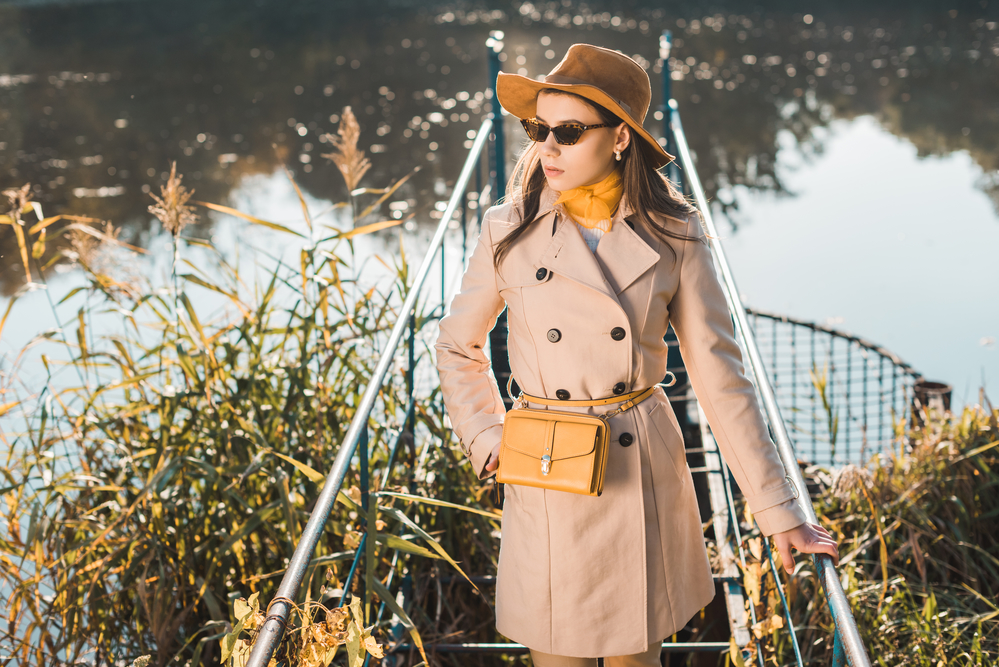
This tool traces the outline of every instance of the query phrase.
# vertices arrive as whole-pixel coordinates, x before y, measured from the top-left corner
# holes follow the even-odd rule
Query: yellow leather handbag
[[[506,413],[503,425],[497,482],[537,487],[598,497],[602,492],[610,439],[609,418],[629,409],[652,394],[654,387],[646,389],[610,398],[584,401],[559,401],[520,394],[513,408]],[[592,406],[622,403],[621,407],[602,415],[596,416],[553,410],[546,410],[522,407],[525,400],[529,402],[558,406]]]

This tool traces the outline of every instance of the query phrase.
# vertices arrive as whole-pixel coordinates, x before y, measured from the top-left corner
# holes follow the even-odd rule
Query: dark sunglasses
[[[550,132],[554,135],[556,142],[561,145],[572,145],[578,142],[585,130],[612,126],[607,124],[584,125],[575,123],[563,124],[555,127],[551,127],[544,123],[532,118],[533,119],[521,119],[521,123],[530,139],[536,142],[545,142]]]

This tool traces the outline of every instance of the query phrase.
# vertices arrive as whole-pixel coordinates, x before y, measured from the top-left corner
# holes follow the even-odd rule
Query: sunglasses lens
[[[569,125],[557,126],[552,130],[558,143],[564,145],[573,145],[579,140],[582,134],[583,130],[581,127]]]
[[[548,127],[532,119],[523,119],[521,122],[529,138],[533,141],[538,142],[542,142],[546,140],[548,135],[549,129]]]

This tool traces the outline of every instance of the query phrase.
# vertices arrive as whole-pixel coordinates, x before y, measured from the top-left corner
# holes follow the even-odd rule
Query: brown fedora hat
[[[496,85],[496,95],[500,104],[509,112],[519,118],[533,118],[536,114],[538,92],[545,89],[555,89],[576,94],[606,108],[627,123],[637,135],[652,147],[657,158],[657,168],[667,164],[674,159],[642,126],[651,101],[651,87],[648,75],[637,62],[620,52],[587,44],[574,44],[568,50],[561,62],[541,81],[515,74],[499,73]]]

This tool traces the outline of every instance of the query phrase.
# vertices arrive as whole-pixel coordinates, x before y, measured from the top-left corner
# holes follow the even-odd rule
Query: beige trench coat
[[[459,291],[441,322],[436,351],[443,395],[453,428],[480,479],[490,475],[483,467],[500,437],[505,410],[484,350],[488,334],[505,305],[508,309],[510,364],[525,393],[552,398],[562,388],[574,399],[605,398],[622,381],[627,392],[660,383],[666,375],[667,346],[663,339],[669,322],[674,327],[690,379],[722,451],[764,534],[785,531],[806,521],[768,432],[733,333],[729,311],[706,244],[699,241],[671,241],[677,257],[640,223],[625,223],[631,209],[623,199],[610,230],[592,253],[575,225],[554,202],[558,193],[547,189],[542,195],[542,218],[513,246],[496,273],[493,266],[493,247],[520,219],[510,203],[489,208]],[[595,497],[506,484],[496,594],[496,627],[504,636],[545,653],[583,657],[635,654],[674,633],[712,599],[715,590],[703,538],[697,503],[679,426],[666,394],[658,388],[651,398],[611,420],[611,446],[602,496]],[[696,214],[685,223],[668,221],[677,232],[704,238]],[[574,408],[592,415],[614,407]],[[627,333],[623,340],[612,339],[611,330],[620,327]],[[557,343],[548,339],[551,328],[562,333]],[[631,433],[633,444],[624,447],[619,438]]]

